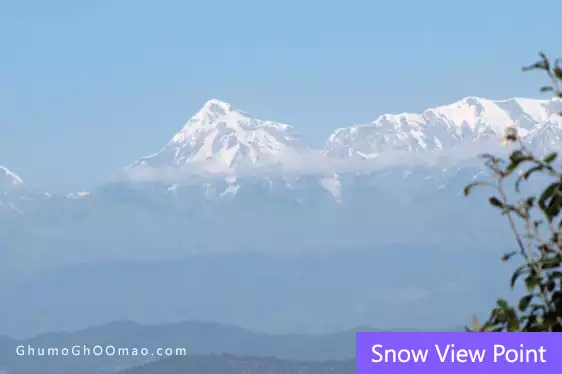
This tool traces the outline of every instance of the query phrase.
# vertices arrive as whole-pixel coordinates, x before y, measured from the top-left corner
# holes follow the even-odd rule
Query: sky
[[[20,175],[28,184],[53,190],[87,190],[132,161],[161,149],[206,100],[216,97],[256,116],[293,125],[304,138],[320,146],[334,128],[368,122],[385,113],[418,111],[471,96],[499,99],[516,96],[539,97],[538,88],[548,82],[538,73],[520,73],[521,66],[535,62],[539,51],[562,57],[561,4],[556,0],[544,0],[535,6],[529,0],[441,0],[345,1],[292,0],[274,1],[224,0],[202,1],[103,0],[89,1],[61,0],[0,1],[0,163]]]

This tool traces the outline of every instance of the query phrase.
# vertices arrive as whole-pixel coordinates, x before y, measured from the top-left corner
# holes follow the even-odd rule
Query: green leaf
[[[520,299],[519,304],[519,310],[521,311],[525,311],[529,305],[533,297],[533,295],[527,295]]]
[[[513,252],[507,253],[502,256],[502,261],[506,262],[507,261],[518,252],[514,251]]]
[[[548,205],[548,207],[546,211],[547,218],[549,219],[549,222],[552,222],[555,217],[559,214],[562,208],[562,196],[559,189],[558,188],[555,194]]]
[[[524,205],[528,208],[532,208],[536,199],[537,198],[533,196],[526,199]]]
[[[549,221],[552,222],[552,219],[557,215],[560,210],[560,205],[562,205],[562,200],[556,199],[553,198],[554,194],[558,192],[560,187],[560,182],[554,182],[547,187],[542,193],[539,199],[538,203],[540,208],[543,212]]]
[[[528,180],[531,175],[536,172],[544,169],[544,165],[538,165],[540,166],[535,166],[530,168],[524,172],[519,174],[515,183],[515,189],[518,194],[520,191],[520,186],[521,182]]]
[[[522,71],[524,72],[531,71],[537,69],[544,69],[544,68],[540,63],[536,63],[534,64],[522,67]]]
[[[525,71],[529,71],[537,69],[546,70],[550,70],[550,65],[548,60],[545,55],[541,53],[540,56],[542,61],[539,61],[533,64],[528,66],[524,66],[522,69],[525,73]]]
[[[562,272],[560,271],[556,271],[552,272],[549,276],[549,278],[554,280],[555,279],[562,279]]]
[[[545,243],[538,245],[538,247],[539,251],[543,254],[553,253],[553,250],[550,245],[551,244]]]
[[[512,162],[526,159],[526,158],[521,150],[516,150],[512,152],[509,157]]]
[[[499,208],[503,208],[503,204],[499,199],[495,197],[491,197],[489,200],[490,204],[494,206]]]
[[[503,311],[507,311],[509,308],[507,301],[503,299],[499,299],[497,300],[497,304]]]
[[[507,174],[505,175],[508,175],[514,171],[519,165],[525,161],[529,160],[525,158],[515,158],[517,159],[512,159],[510,164],[507,166],[506,170]]]
[[[527,288],[528,292],[532,292],[536,286],[538,286],[540,283],[540,279],[532,276],[530,276],[525,279],[525,284]]]
[[[553,72],[556,78],[562,80],[562,70],[559,66],[555,66],[553,69]]]
[[[542,52],[540,52],[539,55],[546,70],[550,70],[550,62],[546,55]]]
[[[511,288],[513,288],[516,282],[520,275],[522,275],[526,269],[525,265],[524,265],[522,266],[521,266],[517,269],[516,269],[511,278],[510,283]]]
[[[548,164],[552,163],[557,157],[557,153],[555,152],[553,152],[549,154],[544,158],[544,162]]]
[[[520,324],[518,320],[517,319],[513,319],[508,322],[508,331],[510,332],[514,332],[519,330]]]
[[[558,187],[559,186],[559,182],[555,182],[551,184],[542,192],[542,193],[539,199],[539,205],[543,206],[546,200],[552,196]]]
[[[531,175],[537,171],[544,169],[544,166],[541,165],[532,167],[525,172],[520,176],[516,179],[515,186],[516,192],[520,192],[520,183],[524,180],[528,180],[528,179]]]
[[[464,188],[464,195],[467,196],[468,196],[473,188],[479,186],[485,185],[484,183],[478,182],[474,182],[476,183],[471,183]]]
[[[554,257],[555,258],[551,258],[545,259],[540,261],[541,264],[543,269],[551,269],[556,268],[560,266],[561,262],[560,258]]]

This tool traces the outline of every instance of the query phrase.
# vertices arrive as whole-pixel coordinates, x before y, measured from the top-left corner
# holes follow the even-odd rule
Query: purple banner
[[[380,373],[389,374],[413,373],[420,374],[461,374],[465,373],[492,374],[510,374],[562,372],[562,333],[420,333],[398,332],[358,332],[356,336],[356,374]]]

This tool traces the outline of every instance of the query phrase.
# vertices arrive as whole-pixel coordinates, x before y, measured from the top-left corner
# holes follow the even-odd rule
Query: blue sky
[[[562,57],[562,25],[559,21],[562,5],[556,0],[544,0],[537,4],[516,0],[339,1],[293,0],[276,1],[216,0],[212,1],[124,0],[77,1],[73,0],[19,0],[0,2],[0,103],[0,163],[15,171],[30,183],[51,188],[86,188],[139,157],[158,150],[208,98],[218,98],[258,116],[291,124],[313,143],[321,144],[333,128],[366,122],[385,112],[418,111],[469,96],[481,96],[496,99],[512,96],[537,96],[538,87],[545,83],[543,76],[519,73],[521,65],[534,62],[539,50]]]

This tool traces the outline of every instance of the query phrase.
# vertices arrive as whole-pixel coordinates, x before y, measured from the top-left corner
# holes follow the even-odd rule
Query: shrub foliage
[[[498,300],[487,321],[482,324],[474,317],[472,327],[466,331],[477,332],[562,332],[562,172],[556,167],[557,153],[551,153],[539,158],[530,150],[514,128],[508,128],[503,141],[512,148],[507,159],[488,154],[482,155],[492,177],[489,181],[469,184],[465,189],[465,195],[469,195],[472,189],[480,186],[491,187],[495,192],[488,202],[506,217],[516,242],[516,251],[504,254],[502,260],[506,262],[519,258],[520,264],[513,273],[510,282],[512,289],[519,282],[523,282],[526,290],[517,305],[511,305],[503,299]],[[539,61],[522,69],[524,71],[539,70],[546,74],[551,83],[541,88],[540,92],[552,94],[556,99],[562,98],[562,67],[559,60],[551,61],[541,52]],[[523,195],[520,188],[523,183],[540,176],[547,177],[548,182],[540,194],[528,196]],[[513,187],[518,201],[512,202],[507,193],[509,186]]]

